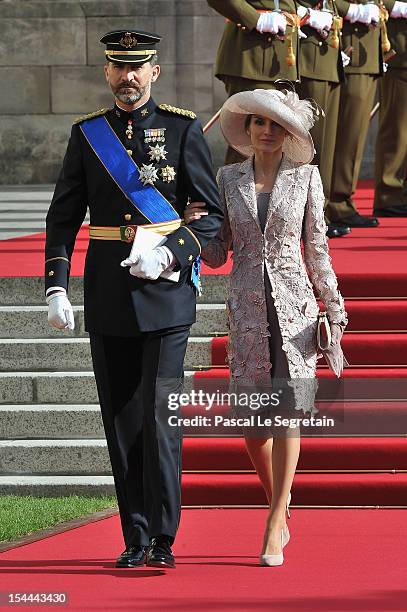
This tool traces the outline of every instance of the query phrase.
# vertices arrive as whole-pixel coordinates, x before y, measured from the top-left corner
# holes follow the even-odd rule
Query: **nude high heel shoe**
[[[281,553],[265,555],[267,554],[261,554],[259,560],[261,566],[279,566],[283,564],[284,559],[282,551]],[[282,528],[281,533],[281,543],[282,549],[284,546],[284,531]]]
[[[284,560],[282,552],[278,554],[270,555],[260,555],[260,565],[265,566],[275,566],[282,565]],[[281,539],[282,549],[287,545],[290,540],[290,533],[287,525],[286,530],[282,529],[281,532]],[[286,504],[286,509],[288,518],[291,518],[289,507],[291,500],[291,491],[289,493]]]

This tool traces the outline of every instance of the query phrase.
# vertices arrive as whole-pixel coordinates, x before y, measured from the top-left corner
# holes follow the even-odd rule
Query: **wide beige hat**
[[[283,152],[285,156],[294,162],[302,164],[311,163],[315,153],[313,141],[308,129],[314,125],[315,115],[320,113],[309,100],[301,100],[294,91],[286,91],[255,89],[257,90],[240,92],[231,96],[223,105],[220,116],[220,125],[223,134],[230,146],[246,157],[253,155],[254,151],[245,128],[245,122],[248,115],[255,114],[269,118],[282,126],[288,131],[283,144]]]

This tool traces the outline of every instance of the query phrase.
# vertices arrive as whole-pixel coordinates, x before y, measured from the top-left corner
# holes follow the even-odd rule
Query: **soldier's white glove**
[[[407,18],[407,3],[405,2],[401,2],[398,0],[396,0],[390,15],[391,18]]]
[[[286,17],[283,15],[285,14],[275,11],[260,14],[257,24],[256,29],[261,33],[268,33],[275,34],[279,33],[284,34],[286,30],[287,22]]]
[[[379,23],[380,19],[379,7],[375,4],[355,4],[351,3],[347,13],[345,19],[353,23],[357,21],[366,25],[370,25],[372,24],[376,25]]]
[[[345,52],[341,51],[341,55],[342,63],[343,67],[347,67],[351,60],[350,56],[348,56]]]
[[[128,258],[121,262],[121,267],[130,266],[130,274],[137,277],[152,280],[158,279],[162,272],[172,266],[176,263],[176,259],[171,250],[164,246],[160,246],[136,255],[133,259]]]
[[[320,11],[312,9],[309,9],[309,14],[310,16],[307,25],[317,30],[322,36],[326,37],[330,30],[332,25],[333,17],[332,13],[325,11]]]
[[[66,295],[66,291],[65,294],[61,291],[46,297],[46,301],[48,305],[48,321],[51,326],[58,329],[66,329],[73,330],[75,326],[73,310],[69,300]]]

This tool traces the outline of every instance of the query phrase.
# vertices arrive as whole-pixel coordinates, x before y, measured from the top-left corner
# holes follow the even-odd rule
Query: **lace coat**
[[[340,294],[328,251],[324,213],[324,195],[318,167],[311,165],[298,165],[283,157],[271,196],[263,235],[258,221],[253,166],[253,158],[220,169],[217,178],[225,214],[224,222],[216,238],[212,239],[202,251],[202,258],[211,267],[219,267],[227,261],[228,250],[233,249],[233,266],[229,281],[229,290],[226,302],[229,332],[227,351],[232,383],[244,385],[270,385],[270,354],[268,342],[269,334],[265,293],[264,272],[265,266],[269,277],[290,374],[296,397],[296,408],[316,413],[313,403],[317,384],[315,379],[317,355],[316,340],[317,317],[319,310],[310,279],[324,304],[331,322],[343,322],[346,318],[343,298]],[[304,259],[301,250],[301,236],[304,242]]]

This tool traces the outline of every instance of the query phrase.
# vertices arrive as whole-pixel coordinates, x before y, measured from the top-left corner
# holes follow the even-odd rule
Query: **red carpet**
[[[407,438],[351,438],[335,437],[333,438],[306,438],[302,440],[301,452],[298,465],[298,471],[356,470],[398,470],[407,470]],[[243,438],[185,438],[183,446],[183,472],[205,472],[218,471],[221,465],[223,471],[241,472],[246,471],[255,472],[245,449],[245,444]],[[293,498],[295,503],[301,504],[300,500]]]
[[[393,473],[387,473],[346,473],[296,473],[293,485],[293,503],[305,506],[407,506],[407,472]],[[192,474],[183,474],[183,504],[189,506],[241,506],[266,505],[266,497],[256,474],[226,473]],[[357,466],[357,457],[355,457],[355,466]]]
[[[361,333],[345,334],[342,344],[344,352],[350,364],[355,366],[368,365],[381,366],[379,365],[394,366],[402,366],[407,363],[407,332],[400,333]],[[226,337],[218,337],[212,339],[212,364],[215,366],[225,364],[226,354]]]
[[[2,592],[66,592],[69,600],[68,610],[123,610],[242,611],[272,610],[278,612],[399,612],[406,610],[407,590],[406,585],[405,542],[407,535],[405,513],[399,510],[293,510],[289,524],[291,540],[285,549],[285,564],[276,568],[264,568],[257,565],[267,510],[184,510],[174,550],[178,569],[163,571],[145,567],[131,570],[115,570],[114,559],[123,550],[119,520],[115,517],[85,526],[2,554],[0,560],[3,577]]]

